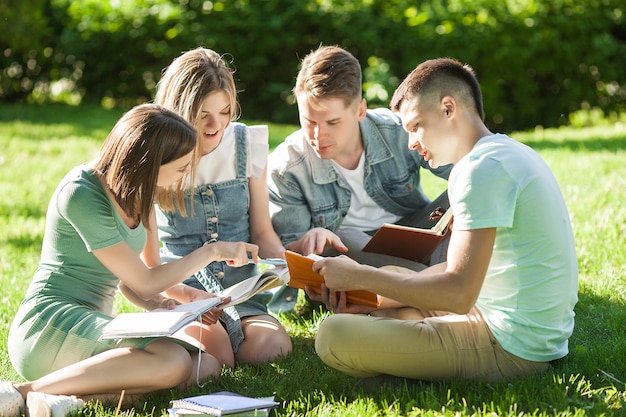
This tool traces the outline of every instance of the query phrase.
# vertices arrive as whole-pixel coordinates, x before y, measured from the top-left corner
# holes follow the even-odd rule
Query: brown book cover
[[[285,257],[289,271],[290,278],[288,285],[295,288],[304,289],[307,285],[314,290],[320,287],[324,280],[323,276],[313,271],[312,266],[316,260],[311,257],[304,256],[291,251],[285,251]],[[380,303],[379,298],[376,294],[368,291],[360,290],[355,290],[351,291],[347,291],[347,301],[353,304],[357,304],[374,307],[379,307]]]
[[[450,232],[450,227],[452,219],[452,210],[447,210],[435,225],[429,229],[424,229],[394,224],[384,224],[372,237],[362,250],[368,252],[376,253],[398,257],[422,263],[428,264],[431,256],[435,249]]]

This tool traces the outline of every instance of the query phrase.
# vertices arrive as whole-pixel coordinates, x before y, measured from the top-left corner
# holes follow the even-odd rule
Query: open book
[[[220,297],[214,297],[189,303],[177,305],[174,309],[169,309],[161,308],[150,311],[142,312],[122,313],[116,316],[104,329],[101,339],[114,339],[169,336],[193,321],[198,320],[202,314],[219,305],[222,301]]]
[[[324,277],[313,271],[312,266],[316,260],[322,259],[322,257],[313,254],[306,256],[287,250],[285,256],[289,271],[290,278],[288,285],[292,287],[303,289],[307,286],[311,287],[314,291],[319,288],[324,281]],[[378,307],[380,303],[379,297],[374,293],[362,290],[346,291],[347,297],[347,301],[350,303],[374,307]]]
[[[218,295],[221,297],[231,297],[231,301],[219,307],[224,308],[242,303],[257,294],[280,286],[284,284],[283,277],[287,275],[288,269],[285,267],[274,267],[266,270],[260,274],[244,280],[225,289]]]
[[[214,416],[227,416],[242,415],[242,413],[255,411],[268,410],[279,405],[272,397],[266,398],[253,398],[230,392],[225,391],[215,393],[196,396],[171,401],[172,408],[176,416],[193,414],[182,410],[194,411],[198,413]]]
[[[384,224],[372,237],[362,250],[365,252],[371,252],[403,258],[422,263],[428,264],[431,256],[435,249],[448,234],[450,231],[450,224],[453,217],[452,210],[448,209],[441,217],[433,227],[428,229],[418,228],[393,224]]]
[[[226,289],[216,297],[178,305],[172,310],[162,308],[144,312],[122,313],[115,317],[104,329],[101,339],[112,339],[171,336],[189,323],[200,319],[201,315],[215,307],[224,308],[244,302],[256,294],[269,289],[283,285],[282,276],[286,275],[287,267],[267,269],[262,273],[242,281]],[[231,301],[225,304],[221,303],[223,297],[231,297]],[[176,339],[187,339],[177,334]]]

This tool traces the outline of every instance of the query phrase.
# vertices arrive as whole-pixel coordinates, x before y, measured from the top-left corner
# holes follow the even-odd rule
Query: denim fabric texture
[[[336,232],[339,228],[350,207],[351,193],[348,185],[333,167],[331,161],[321,159],[309,144],[301,129],[287,137],[269,156],[268,178],[273,226],[285,246],[294,241],[311,228],[320,227]],[[408,133],[402,128],[400,116],[387,109],[370,109],[360,126],[365,151],[364,185],[369,196],[386,211],[401,216],[406,216],[425,207],[430,201],[420,187],[420,168],[430,169],[437,176],[447,179],[452,166],[432,169],[418,152],[408,149]]]
[[[157,208],[157,222],[159,230],[159,238],[163,243],[161,257],[164,262],[170,261],[186,255],[206,243],[221,241],[250,241],[249,209],[250,197],[246,167],[247,150],[245,125],[235,123],[236,143],[237,178],[215,184],[208,184],[194,188],[193,205],[193,213],[189,204],[189,199],[186,200],[188,216],[184,217],[178,212],[165,212]],[[217,294],[226,288],[249,277],[259,273],[257,266],[252,264],[236,268],[230,267],[221,261],[211,263],[193,276],[186,280],[185,284]],[[266,304],[272,294],[260,294],[237,306],[226,308],[220,320],[225,324],[229,333],[233,350],[237,350],[244,337],[239,318],[254,315],[267,314]]]

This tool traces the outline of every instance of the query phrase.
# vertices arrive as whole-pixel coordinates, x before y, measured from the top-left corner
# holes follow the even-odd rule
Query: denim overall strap
[[[225,325],[230,338],[232,348],[235,353],[244,339],[240,317],[235,306],[225,308],[219,320]],[[236,153],[237,179],[246,178],[247,157],[246,134],[245,126],[237,124],[235,125],[236,141]],[[194,275],[207,292],[215,294],[220,294],[224,289],[222,284],[207,265],[207,266]]]

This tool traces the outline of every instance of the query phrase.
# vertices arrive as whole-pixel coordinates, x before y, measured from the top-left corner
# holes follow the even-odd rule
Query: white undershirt
[[[236,178],[236,137],[234,125],[231,123],[225,130],[219,145],[210,153],[201,157],[197,164],[194,185],[199,186],[207,184],[214,184]],[[262,174],[266,164],[269,147],[268,140],[268,127],[264,125],[258,125],[256,126],[246,126],[247,134],[246,142],[247,148],[247,154],[246,177],[259,178]]]
[[[353,170],[346,169],[335,162],[331,160],[336,170],[343,179],[347,182],[352,193],[350,208],[341,225],[339,230],[346,228],[356,229],[364,232],[377,229],[384,223],[393,223],[400,219],[400,216],[387,212],[374,201],[367,193],[364,186],[364,151],[359,160],[357,167]]]

